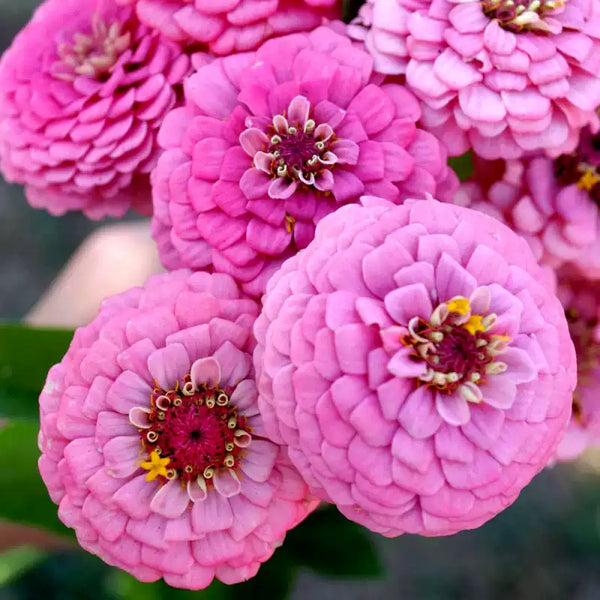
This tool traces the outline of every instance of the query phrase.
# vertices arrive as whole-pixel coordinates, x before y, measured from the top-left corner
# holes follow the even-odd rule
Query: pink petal
[[[435,406],[434,399],[434,394],[425,386],[420,386],[415,389],[407,398],[402,406],[398,415],[398,421],[410,435],[419,439],[429,437],[434,434],[442,423],[442,420]]]
[[[407,326],[411,319],[417,316],[426,320],[430,318],[433,309],[428,290],[422,283],[417,283],[402,287],[392,291],[385,296],[384,302],[387,311],[396,323],[402,325]]]
[[[156,380],[163,390],[167,391],[175,388],[177,382],[185,376],[189,372],[190,366],[190,361],[185,347],[180,344],[173,344],[155,351],[148,358],[148,368],[152,377]]]
[[[470,418],[470,411],[467,400],[461,395],[456,392],[450,395],[438,393],[436,395],[436,407],[440,415],[448,424],[457,426],[462,425],[468,422]]]
[[[204,384],[211,388],[214,388],[218,386],[221,380],[221,369],[218,361],[212,357],[198,359],[192,365],[190,373],[192,382],[198,387]]]
[[[170,519],[179,517],[186,509],[190,501],[186,488],[182,487],[181,482],[177,478],[169,481],[158,490],[151,501],[150,506],[153,511],[161,515]]]
[[[216,491],[223,496],[227,498],[232,497],[240,493],[241,485],[239,478],[232,469],[220,469],[214,473],[213,481]]]

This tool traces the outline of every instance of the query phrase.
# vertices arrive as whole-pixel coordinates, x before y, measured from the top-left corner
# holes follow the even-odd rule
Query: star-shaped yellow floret
[[[471,335],[475,335],[476,332],[481,331],[485,331],[485,327],[482,323],[482,315],[472,315],[468,320],[463,326]]]
[[[149,471],[146,477],[146,481],[152,481],[159,476],[163,476],[166,477],[168,472],[166,468],[170,461],[170,458],[161,458],[159,454],[154,450],[149,456],[150,460],[142,463],[140,466],[144,469]]]
[[[469,300],[463,297],[456,297],[449,301],[447,304],[448,311],[451,313],[456,313],[462,315],[466,315],[470,311],[470,307]]]
[[[578,181],[577,186],[581,189],[588,191],[588,192],[592,190],[597,183],[600,182],[600,176],[591,170],[586,170],[585,172]]]

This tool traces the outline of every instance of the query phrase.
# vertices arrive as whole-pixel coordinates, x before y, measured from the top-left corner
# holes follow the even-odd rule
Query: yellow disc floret
[[[152,481],[159,476],[167,477],[167,466],[170,462],[170,458],[161,458],[157,452],[153,451],[149,457],[149,461],[141,463],[140,467],[148,471],[146,478],[147,481]]]
[[[469,301],[466,297],[456,297],[447,303],[447,308],[449,313],[454,313],[462,315],[466,315],[471,311]]]

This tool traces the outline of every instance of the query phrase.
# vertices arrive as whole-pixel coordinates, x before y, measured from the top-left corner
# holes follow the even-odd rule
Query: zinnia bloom
[[[106,0],[50,0],[43,3],[3,57],[0,66],[0,165],[6,180],[25,184],[27,197],[32,206],[44,208],[59,216],[69,210],[82,210],[88,217],[121,216],[131,206],[149,213],[149,174],[157,159],[157,130],[163,118],[176,102],[176,87],[189,71],[189,59],[175,43],[161,40],[158,35],[139,23],[131,8],[118,7]]]
[[[584,279],[571,269],[562,269],[559,273],[559,295],[564,305],[570,332],[577,353],[578,373],[578,384],[573,397],[572,416],[566,433],[558,447],[556,457],[560,460],[569,460],[575,458],[587,448],[600,445],[600,283]]]
[[[577,133],[587,124],[598,125],[595,109],[600,103],[600,0],[541,1],[517,0],[368,0],[350,33],[363,39],[375,58],[377,70],[384,73],[405,73],[407,83],[423,102],[423,124],[445,142],[451,155],[460,155],[470,147],[485,159],[517,158],[530,151],[541,149],[551,156],[572,151],[577,143]]]
[[[213,53],[219,55],[228,55],[236,52],[254,50],[268,38],[301,31],[309,31],[320,25],[325,18],[336,19],[342,17],[342,0],[168,0],[116,0],[121,4],[135,5],[139,19],[149,26],[158,30],[166,37],[179,42],[204,44]]]
[[[163,578],[172,586],[196,589],[207,587],[215,577],[230,584],[252,577],[283,540],[285,533],[303,519],[315,506],[302,479],[292,467],[283,448],[266,437],[258,408],[251,354],[254,344],[251,328],[258,310],[255,302],[242,296],[228,275],[180,272],[151,277],[143,288],[135,288],[105,301],[97,318],[88,326],[78,330],[63,361],[51,369],[40,402],[41,425],[39,469],[64,524],[73,528],[82,547],[146,582]]]
[[[318,224],[315,240],[302,252],[287,261],[269,283],[255,331],[258,342],[254,357],[258,372],[259,402],[270,435],[289,445],[289,455],[316,494],[335,503],[346,516],[388,537],[407,532],[434,536],[477,527],[511,504],[525,485],[548,463],[568,423],[576,372],[575,355],[561,303],[542,282],[542,274],[525,241],[496,220],[475,211],[431,200],[408,202],[399,207],[377,198],[363,198],[363,204],[343,207]]]
[[[324,26],[309,34],[297,34],[267,41],[257,52],[223,58],[201,68],[185,82],[186,105],[168,114],[158,138],[165,151],[152,175],[154,203],[153,234],[158,243],[162,262],[167,267],[211,268],[231,274],[254,296],[264,292],[266,281],[285,259],[307,245],[313,239],[315,223],[342,204],[356,202],[365,191],[400,203],[406,195],[437,193],[451,199],[457,185],[455,174],[447,167],[445,151],[432,135],[415,127],[421,113],[416,99],[400,84],[380,84],[380,77],[373,75],[370,55],[352,45],[349,39]]]
[[[576,151],[553,160],[540,155],[521,160],[498,161],[490,162],[476,159],[474,173],[470,180],[462,185],[454,200],[457,203],[483,211],[503,221],[516,232],[527,239],[537,259],[548,266],[556,268],[567,262],[573,262],[587,277],[600,278],[600,217],[598,207],[600,200],[600,135],[592,133],[587,129],[582,132],[581,140]]]

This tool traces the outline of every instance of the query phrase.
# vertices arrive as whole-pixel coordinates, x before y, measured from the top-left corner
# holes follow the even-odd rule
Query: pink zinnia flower
[[[215,577],[230,584],[252,577],[283,540],[285,533],[299,522],[317,505],[281,446],[267,438],[259,411],[251,355],[254,345],[251,328],[259,308],[241,293],[228,275],[180,272],[153,276],[143,288],[135,288],[105,301],[97,318],[88,326],[78,330],[63,361],[51,369],[40,402],[41,423],[39,468],[63,523],[73,528],[82,547],[146,582],[163,578],[172,586],[196,589],[207,587]]]
[[[543,263],[555,268],[566,262],[572,262],[589,277],[600,278],[600,217],[598,206],[600,199],[600,134],[592,135],[587,128],[582,133],[579,145],[575,152],[560,156],[554,160],[538,155],[526,159],[490,162],[476,159],[474,173],[470,180],[462,185],[454,199],[456,203],[483,211],[503,221],[515,231],[527,239],[537,259]]]
[[[456,186],[456,175],[447,167],[445,151],[432,135],[416,128],[420,113],[417,101],[405,88],[397,84],[379,85],[379,78],[372,73],[372,60],[365,52],[352,46],[349,39],[323,26],[310,34],[297,34],[266,42],[256,53],[225,57],[197,70],[185,83],[186,106],[172,111],[165,120],[158,138],[165,151],[152,175],[155,212],[152,232],[158,243],[163,264],[169,268],[186,267],[197,269],[212,265],[215,270],[231,273],[252,295],[261,295],[270,276],[283,260],[312,241],[316,222],[342,204],[356,202],[365,191],[400,203],[407,194],[437,193],[451,199]]]
[[[556,454],[557,460],[570,460],[576,457],[587,448],[600,445],[600,282],[593,283],[569,269],[563,269],[558,273],[560,282],[558,292],[565,308],[570,333],[577,353],[578,373],[578,384],[573,397],[572,416],[566,433],[558,447]]]
[[[156,161],[158,149],[156,141],[157,129],[165,115],[176,102],[176,87],[189,70],[189,59],[175,43],[162,40],[136,19],[131,8],[120,8],[106,0],[50,0],[41,6],[4,55],[0,64],[0,165],[6,180],[25,184],[27,197],[32,206],[45,208],[53,214],[60,215],[69,210],[82,210],[88,217],[121,216],[131,206],[149,213],[149,174]]]
[[[258,342],[254,357],[258,371],[259,403],[270,435],[289,445],[289,455],[316,494],[337,504],[344,515],[386,536],[408,532],[434,536],[477,527],[511,504],[525,485],[546,465],[568,423],[576,372],[575,355],[560,302],[542,282],[542,274],[525,241],[497,221],[475,211],[433,201],[412,201],[398,207],[376,198],[363,198],[363,205],[343,207],[318,224],[315,240],[302,252],[287,261],[269,283],[255,331]]]
[[[598,125],[598,117],[595,110],[600,104],[600,0],[535,0],[429,0],[368,0],[355,24],[351,28],[351,34],[362,39],[375,58],[377,71],[394,74],[405,73],[407,83],[423,102],[423,124],[447,144],[450,154],[459,155],[471,148],[486,159],[517,158],[530,151],[542,149],[552,157],[575,149],[578,131],[587,124]]]
[[[141,21],[158,30],[166,37],[179,42],[205,44],[212,53],[219,55],[228,55],[236,52],[253,50],[268,38],[301,31],[310,31],[322,23],[324,19],[337,19],[342,17],[342,0],[168,0],[116,0],[119,4],[136,5],[137,14]]]

